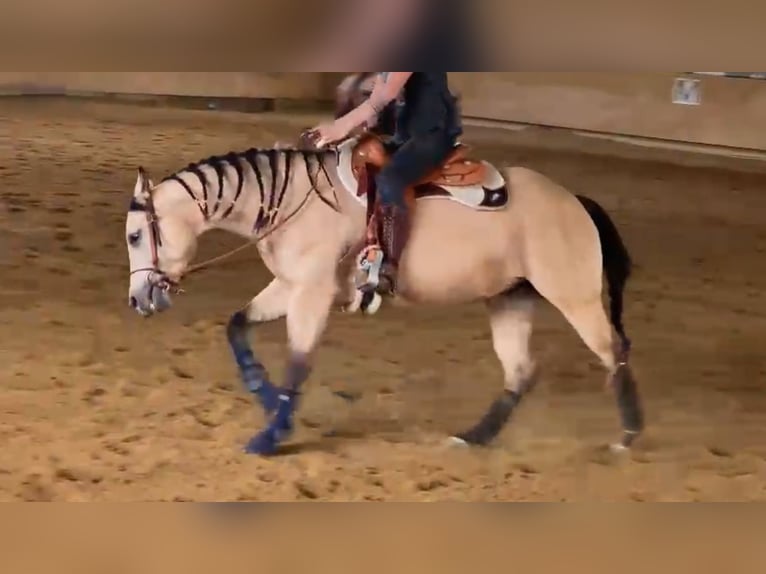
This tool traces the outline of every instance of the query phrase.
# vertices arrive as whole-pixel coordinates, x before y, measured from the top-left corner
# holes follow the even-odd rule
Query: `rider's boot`
[[[360,257],[359,266],[364,275],[360,290],[367,292],[376,290],[385,282],[385,290],[392,294],[396,292],[398,269],[402,253],[409,237],[411,223],[409,209],[404,205],[393,204],[384,206],[380,209],[381,227],[381,245],[374,244],[367,247]]]

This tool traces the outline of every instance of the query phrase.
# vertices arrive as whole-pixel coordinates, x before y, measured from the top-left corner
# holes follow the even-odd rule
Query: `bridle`
[[[166,292],[171,292],[178,294],[183,292],[178,283],[178,282],[171,280],[169,276],[159,268],[159,250],[162,246],[162,238],[159,226],[159,219],[156,212],[151,192],[148,192],[145,204],[140,204],[134,198],[131,203],[130,211],[141,211],[145,213],[149,235],[149,242],[152,260],[151,267],[145,267],[131,271],[130,277],[138,273],[149,272],[148,282],[151,289],[159,289]],[[150,291],[150,300],[152,294]]]
[[[162,237],[159,225],[159,217],[156,211],[151,190],[148,186],[146,176],[144,180],[146,201],[142,204],[133,198],[128,211],[145,213],[149,234],[149,242],[152,260],[151,267],[145,267],[131,271],[130,276],[140,273],[149,273],[148,282],[151,290],[156,289],[175,294],[180,294],[184,293],[180,286],[180,281],[173,280],[165,272],[160,269],[159,258],[159,251],[162,246]],[[254,228],[261,233],[241,246],[224,254],[188,268],[184,276],[206,269],[246,249],[257,245],[289,222],[303,209],[314,194],[326,205],[338,213],[342,213],[335,186],[323,162],[319,161],[319,168],[332,188],[333,194],[333,202],[324,197],[318,188],[319,183],[317,178],[319,173],[313,175],[307,170],[311,187],[297,207],[284,218],[274,225],[261,225],[260,217]],[[191,199],[195,201],[207,222],[210,218],[203,203],[198,199],[187,189]],[[305,144],[311,141],[311,135],[308,131],[301,134],[301,141]],[[277,216],[274,211],[270,216]]]

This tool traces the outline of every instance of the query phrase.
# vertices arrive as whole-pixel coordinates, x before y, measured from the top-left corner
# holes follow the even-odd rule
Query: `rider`
[[[397,269],[410,231],[410,214],[405,201],[406,190],[446,160],[462,131],[457,102],[448,87],[448,72],[380,72],[369,99],[347,114],[331,123],[319,126],[315,131],[320,147],[343,139],[355,129],[372,120],[391,102],[397,101],[396,133],[390,146],[393,150],[389,163],[381,170],[377,178],[377,186],[381,207],[380,215],[382,223],[382,247],[377,245],[366,248],[361,258],[368,276],[362,290],[376,288],[379,273],[389,280],[391,291],[395,290]]]

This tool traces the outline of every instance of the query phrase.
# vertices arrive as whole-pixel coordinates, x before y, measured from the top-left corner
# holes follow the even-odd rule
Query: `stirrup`
[[[365,248],[359,256],[358,265],[358,269],[364,276],[357,281],[357,288],[363,292],[374,292],[380,284],[380,276],[384,255],[382,250],[378,245],[373,245]]]

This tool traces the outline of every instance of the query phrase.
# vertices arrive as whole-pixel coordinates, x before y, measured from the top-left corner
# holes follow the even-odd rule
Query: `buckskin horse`
[[[209,230],[222,229],[254,241],[274,280],[230,319],[226,333],[244,385],[266,412],[268,425],[247,444],[246,453],[272,456],[292,433],[302,384],[309,378],[313,358],[334,304],[352,305],[358,295],[354,281],[357,252],[364,243],[368,228],[366,184],[387,158],[379,137],[369,134],[347,140],[333,149],[256,149],[210,158],[186,167],[155,184],[141,167],[125,222],[130,269],[129,305],[145,318],[170,308],[172,296],[193,260],[199,237]],[[397,296],[412,304],[458,304],[483,300],[488,308],[494,349],[504,372],[504,389],[477,425],[451,438],[462,445],[488,445],[499,435],[517,406],[533,386],[538,372],[529,347],[535,304],[545,299],[560,311],[603,364],[616,397],[624,433],[613,449],[628,450],[644,428],[644,419],[637,386],[629,365],[630,344],[622,320],[624,288],[631,272],[631,259],[618,231],[608,214],[595,201],[572,193],[540,173],[519,166],[501,170],[487,162],[470,158],[470,149],[460,145],[444,165],[409,191],[415,217],[410,240],[401,260]],[[251,326],[286,317],[290,354],[282,387],[276,386],[248,342]],[[609,317],[601,298],[605,276],[611,301]]]

